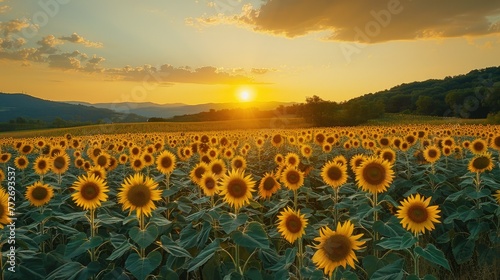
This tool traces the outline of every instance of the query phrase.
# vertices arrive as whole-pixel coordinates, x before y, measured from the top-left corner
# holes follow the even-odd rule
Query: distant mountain
[[[82,102],[71,101],[72,104],[82,104],[99,108],[104,108],[113,110],[122,113],[132,113],[150,118],[152,117],[163,118],[169,118],[176,116],[195,114],[202,112],[206,112],[212,109],[217,110],[241,108],[250,108],[254,107],[260,110],[273,110],[280,106],[280,105],[287,106],[295,104],[291,102],[263,102],[241,103],[211,103],[192,105],[188,105],[180,103],[164,104],[159,104],[147,102],[139,103],[123,102],[125,103],[99,103],[93,104]]]
[[[71,104],[46,100],[34,97],[29,95],[17,93],[14,94],[0,93],[0,122],[8,122],[17,118],[32,119],[40,120],[46,122],[52,122],[58,118],[65,121],[82,122],[95,122],[99,121],[110,122],[128,121],[129,122],[145,120],[147,118],[135,115],[119,113],[109,109],[97,108],[92,106]]]

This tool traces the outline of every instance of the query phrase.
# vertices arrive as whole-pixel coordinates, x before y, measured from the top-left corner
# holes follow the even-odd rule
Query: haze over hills
[[[176,116],[194,114],[211,110],[235,109],[238,108],[257,108],[260,110],[273,110],[280,106],[289,106],[296,103],[292,102],[261,102],[239,103],[212,103],[189,105],[180,103],[164,104],[159,104],[148,102],[135,103],[131,102],[113,103],[97,103],[93,104],[84,102],[73,101],[69,101],[70,104],[79,104],[83,105],[109,109],[122,113],[131,113],[150,118],[152,117],[163,118],[170,118]]]
[[[78,105],[46,100],[34,97],[26,94],[16,93],[12,94],[0,93],[0,122],[8,122],[20,118],[27,120],[37,120],[45,122],[52,122],[57,119],[61,119],[65,121],[82,122],[91,122],[106,121],[110,122],[121,121],[142,121],[146,119],[137,115],[120,113],[109,109],[102,108],[98,108],[91,106]]]

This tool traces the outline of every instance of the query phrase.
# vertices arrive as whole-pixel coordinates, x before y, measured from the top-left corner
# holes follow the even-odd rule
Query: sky
[[[500,1],[482,0],[382,0],[378,1],[306,0],[143,0],[38,0],[34,1],[0,0],[0,92],[25,93],[40,98],[59,101],[110,102],[140,102],[197,104],[215,102],[239,102],[262,101],[305,102],[306,97],[316,95],[323,99],[340,102],[405,83],[465,74],[472,70],[500,65]]]

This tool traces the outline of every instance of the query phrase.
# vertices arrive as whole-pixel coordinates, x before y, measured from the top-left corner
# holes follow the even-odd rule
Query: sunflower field
[[[340,128],[232,130],[224,131],[120,134],[0,139],[0,232],[2,279],[349,279],[500,279],[500,127],[472,125],[414,125],[410,126],[379,126]]]

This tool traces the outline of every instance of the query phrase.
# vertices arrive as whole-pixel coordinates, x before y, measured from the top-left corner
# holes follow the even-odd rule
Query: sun
[[[248,91],[246,90],[239,93],[239,100],[242,102],[247,102],[251,101],[251,93]]]

